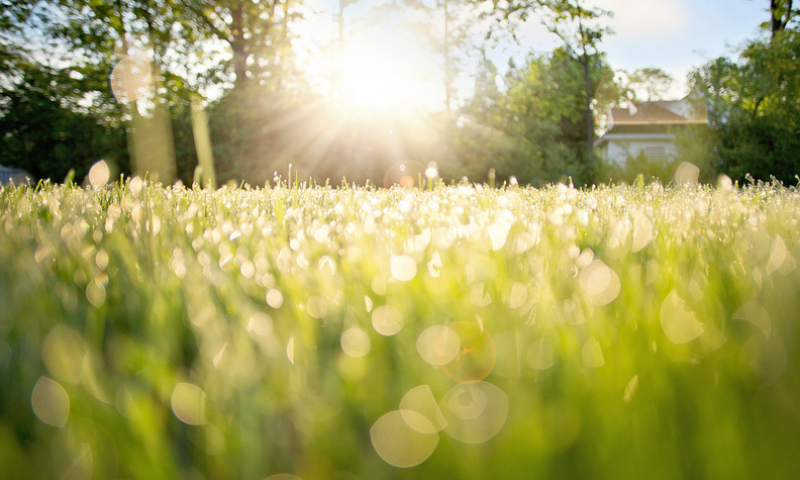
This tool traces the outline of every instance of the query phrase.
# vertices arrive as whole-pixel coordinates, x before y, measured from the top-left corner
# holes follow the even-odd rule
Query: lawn
[[[798,319],[800,308],[800,191],[778,185],[663,186],[659,184],[578,189],[561,184],[542,188],[431,185],[423,189],[306,186],[277,181],[265,188],[165,188],[133,178],[100,188],[71,186],[0,187],[0,471],[19,479],[429,479],[787,479],[800,472],[800,389]]]

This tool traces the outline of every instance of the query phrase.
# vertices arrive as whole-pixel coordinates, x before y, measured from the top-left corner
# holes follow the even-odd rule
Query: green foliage
[[[0,188],[0,467],[20,479],[81,478],[175,479],[265,478],[284,472],[308,480],[339,478],[576,478],[744,480],[790,478],[800,467],[794,451],[800,428],[793,399],[800,396],[800,337],[794,321],[800,304],[799,191],[777,185],[665,188],[658,184],[584,189],[566,187],[492,189],[476,184],[426,190],[277,186],[266,189],[155,187],[136,178],[90,190],[44,183],[36,188]]]
[[[800,76],[797,59],[800,54],[800,30],[792,29],[776,33],[770,40],[753,41],[741,51],[739,63],[723,57],[710,62],[694,73],[694,83],[706,96],[709,107],[709,123],[716,132],[718,140],[714,153],[719,170],[736,179],[743,179],[748,173],[759,179],[768,179],[773,176],[787,183],[793,183],[800,169]]]
[[[69,170],[74,169],[81,179],[87,173],[90,166],[102,158],[116,165],[123,172],[129,172],[129,160],[124,132],[105,124],[92,115],[78,110],[75,105],[80,102],[82,92],[74,90],[75,84],[65,80],[63,73],[53,72],[40,67],[26,65],[21,82],[16,87],[0,89],[0,97],[3,101],[0,111],[0,147],[2,162],[7,165],[25,169],[37,179],[63,180]]]
[[[477,77],[474,97],[462,110],[462,125],[455,134],[462,143],[464,166],[474,162],[475,176],[467,174],[471,180],[482,181],[488,168],[495,168],[500,182],[515,176],[520,183],[540,185],[560,181],[566,182],[569,176],[579,184],[591,183],[594,173],[587,165],[585,106],[585,90],[582,65],[564,49],[560,48],[548,55],[531,55],[524,67],[512,69],[512,73],[505,79],[506,87],[503,92],[496,85],[497,69],[486,59]],[[598,99],[597,108],[603,108],[608,99],[615,97],[608,92],[614,90],[611,70],[601,57],[592,57],[592,96]]]

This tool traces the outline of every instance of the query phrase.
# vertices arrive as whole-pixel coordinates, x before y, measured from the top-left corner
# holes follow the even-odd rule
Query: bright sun
[[[387,36],[362,35],[352,40],[344,51],[339,65],[340,71],[340,93],[342,104],[357,109],[377,110],[398,112],[410,108],[420,108],[431,110],[441,108],[443,101],[443,89],[441,83],[431,71],[432,60],[429,53],[401,40]]]

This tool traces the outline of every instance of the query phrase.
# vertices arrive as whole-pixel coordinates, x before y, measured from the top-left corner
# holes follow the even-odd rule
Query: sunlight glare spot
[[[724,174],[722,174],[718,177],[717,184],[717,188],[721,190],[728,191],[732,190],[733,186],[733,182],[731,178]]]
[[[787,249],[784,241],[780,235],[777,235],[773,244],[767,265],[767,273],[771,274],[780,269],[786,260],[787,254]]]
[[[528,298],[528,294],[527,289],[525,285],[519,282],[514,282],[512,286],[509,298],[508,304],[510,309],[516,309],[521,307],[527,302]]]
[[[439,438],[437,434],[425,434],[411,428],[405,418],[411,418],[413,424],[420,425],[430,422],[422,415],[413,411],[402,412],[398,410],[387,413],[377,420],[370,429],[370,436],[372,444],[376,452],[386,463],[399,468],[409,468],[420,464],[429,458],[438,444]],[[430,429],[434,428],[431,424]]]
[[[509,401],[507,395],[499,388],[489,383],[479,381],[472,383],[456,385],[447,392],[440,403],[440,407],[447,422],[447,426],[444,431],[457,441],[469,444],[478,444],[486,442],[498,434],[505,424],[508,414]]]
[[[86,345],[82,336],[71,328],[65,325],[56,325],[48,334],[43,343],[42,350],[43,361],[49,372],[59,380],[72,384],[79,383],[81,378],[82,360],[86,350]]]
[[[250,319],[247,326],[247,332],[252,336],[267,338],[272,334],[273,328],[273,322],[270,316],[262,312],[256,312]]]
[[[601,346],[595,337],[591,337],[584,342],[581,352],[581,357],[585,366],[589,368],[598,368],[603,366],[605,362]]]
[[[111,404],[113,400],[106,387],[108,382],[102,380],[97,365],[101,365],[105,362],[96,354],[88,350],[83,359],[81,367],[81,372],[82,382],[89,392],[98,400],[107,404]]]
[[[427,179],[432,180],[433,180],[437,177],[439,173],[437,168],[436,167],[435,163],[434,163],[428,167],[425,171],[425,175]]]
[[[205,425],[205,392],[200,388],[194,384],[181,382],[177,384],[174,389],[171,398],[171,405],[173,412],[178,419],[182,422],[189,425]]]
[[[472,304],[478,307],[483,307],[487,306],[492,303],[492,299],[488,292],[485,291],[485,286],[484,282],[478,282],[471,287],[469,297]]]
[[[405,422],[414,430],[420,433],[427,434],[434,434],[446,428],[447,423],[428,385],[421,385],[410,390],[405,394],[400,403],[400,411]],[[420,421],[421,417],[425,421]],[[419,415],[413,415],[414,412]]]
[[[114,95],[120,103],[125,104],[136,101],[146,94],[152,84],[152,70],[150,60],[144,56],[134,55],[123,58],[112,70],[110,81],[112,91]]]
[[[286,350],[286,354],[289,361],[293,364],[295,363],[295,340],[293,336],[292,335],[287,342]]]
[[[634,219],[632,252],[635,253],[641,250],[651,241],[653,233],[653,227],[652,223],[646,215],[640,214]]]
[[[218,369],[220,364],[221,363],[227,348],[227,342],[225,342],[221,348],[213,358],[212,363],[215,369]]]
[[[665,334],[670,341],[675,344],[681,344],[689,342],[695,339],[704,333],[703,325],[696,318],[693,312],[687,311],[684,300],[680,298],[674,289],[667,296],[663,302],[660,315],[662,328]]]
[[[346,355],[352,358],[360,358],[365,356],[370,352],[371,344],[369,337],[363,330],[357,327],[353,327],[346,330],[341,334],[340,341],[341,348]]]
[[[369,296],[365,295],[364,297],[365,309],[367,313],[371,313],[374,305],[372,300]]]
[[[676,185],[687,185],[691,186],[697,184],[699,179],[700,169],[694,165],[688,162],[682,162],[678,167],[675,176]]]
[[[639,384],[639,380],[638,375],[634,375],[634,376],[628,383],[625,388],[623,396],[623,402],[629,402],[633,399],[636,394],[638,390]]]
[[[743,305],[733,314],[732,319],[745,321],[757,327],[767,339],[770,338],[772,331],[772,323],[769,315],[765,309],[756,301],[752,300]]]
[[[37,418],[44,423],[54,427],[61,428],[65,426],[69,417],[70,409],[70,401],[69,396],[65,389],[57,382],[42,375],[36,383],[31,394],[31,406]]]
[[[616,299],[620,292],[621,287],[619,278],[615,272],[609,267],[599,260],[594,260],[591,264],[582,271],[580,275],[580,281],[586,293],[591,299],[594,304],[598,306],[606,305]]]
[[[394,336],[402,330],[404,322],[402,313],[396,307],[389,305],[383,305],[376,308],[372,314],[372,324],[376,332],[384,336]]]
[[[527,351],[527,362],[530,367],[536,370],[546,370],[554,366],[555,362],[555,343],[547,337],[542,337],[530,345]]]
[[[311,296],[308,300],[306,304],[306,310],[309,315],[310,316],[316,319],[323,319],[327,315],[328,311],[328,307],[327,302],[323,297],[319,296]]]
[[[440,325],[437,325],[426,328],[418,337],[416,344],[417,351],[423,360],[433,366],[442,366],[454,360],[458,354],[461,347],[461,341],[459,335],[451,327]]]
[[[283,304],[284,299],[282,294],[280,290],[274,288],[270,288],[267,292],[266,297],[266,301],[269,306],[274,309],[279,309]]]
[[[108,164],[104,160],[100,160],[91,167],[88,175],[89,181],[93,188],[97,189],[103,187],[108,183],[110,176],[110,170]]]
[[[429,274],[431,278],[440,278],[440,271],[443,266],[442,260],[438,250],[435,250],[431,256],[431,260],[427,264]]]
[[[411,280],[416,276],[417,270],[417,264],[412,257],[405,255],[401,255],[391,258],[390,269],[393,278],[401,282],[407,282]]]

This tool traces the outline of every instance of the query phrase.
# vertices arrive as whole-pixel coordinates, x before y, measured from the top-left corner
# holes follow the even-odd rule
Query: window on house
[[[647,146],[642,149],[646,157],[653,159],[662,159],[667,157],[666,147],[662,145],[650,145],[652,146]]]

